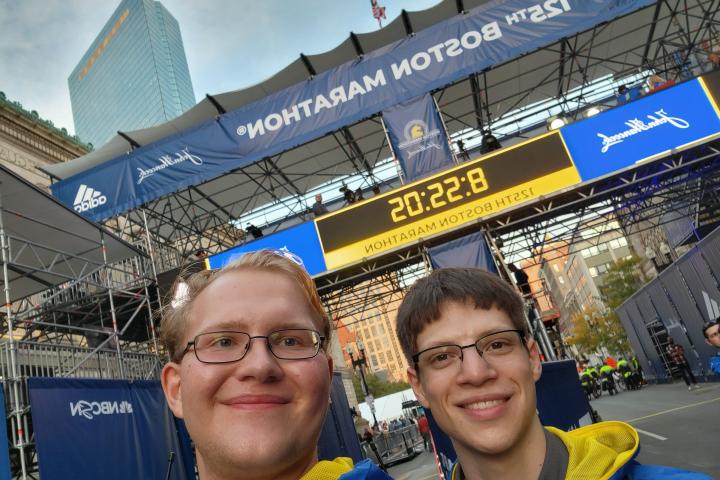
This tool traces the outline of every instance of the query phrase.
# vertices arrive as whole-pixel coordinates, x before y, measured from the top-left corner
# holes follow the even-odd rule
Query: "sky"
[[[196,99],[201,100],[207,93],[215,94],[247,87],[268,78],[298,57],[301,52],[310,55],[330,50],[345,40],[350,32],[365,33],[378,29],[378,22],[371,15],[370,0],[201,0],[161,0],[163,4],[179,22]],[[20,102],[26,110],[36,110],[42,118],[52,121],[57,128],[65,127],[70,133],[74,132],[67,78],[121,1],[104,0],[0,0],[0,88],[9,100]],[[437,4],[439,0],[380,0],[380,4],[386,7],[386,25],[399,15],[402,9],[410,11],[422,10]]]

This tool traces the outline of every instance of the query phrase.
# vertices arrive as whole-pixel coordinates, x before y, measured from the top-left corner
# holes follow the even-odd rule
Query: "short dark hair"
[[[704,337],[707,339],[709,338],[707,332],[708,329],[716,325],[720,324],[720,321],[717,320],[705,322],[703,325],[702,329]]]
[[[416,349],[416,341],[419,334],[424,330],[425,326],[439,319],[442,307],[448,302],[471,303],[477,308],[487,310],[495,307],[508,315],[516,329],[521,330],[527,338],[528,331],[526,322],[524,302],[518,293],[511,285],[496,274],[477,268],[444,268],[433,271],[429,276],[417,281],[408,292],[399,307],[396,323],[396,332],[405,356],[411,362]]]

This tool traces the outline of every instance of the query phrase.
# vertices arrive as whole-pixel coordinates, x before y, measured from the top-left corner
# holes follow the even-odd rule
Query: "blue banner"
[[[264,249],[277,250],[282,252],[303,266],[311,276],[326,271],[325,261],[314,221],[310,221],[253,241],[233,248],[221,253],[209,257],[209,268],[214,269],[221,268],[238,256],[244,253]]]
[[[600,177],[670,151],[720,132],[720,120],[699,81],[695,79],[666,90],[657,92],[592,118],[563,127],[561,133],[583,181]]]
[[[179,439],[185,436],[178,433],[176,421],[168,409],[159,382],[153,381],[91,380],[52,378],[29,378],[28,385],[40,474],[43,479],[108,480],[119,480],[147,478],[164,479],[172,463],[169,479],[182,480],[194,477],[193,459],[186,454],[191,451],[189,445],[183,445]]]
[[[363,459],[362,452],[342,380],[342,375],[338,372],[334,372],[332,381],[330,403],[318,444],[318,456],[320,460],[331,460],[339,456],[352,458],[357,463]]]
[[[475,267],[482,268],[493,273],[497,273],[497,269],[493,257],[481,232],[477,232],[451,241],[429,249],[431,264],[434,269],[452,267]]]
[[[382,111],[384,124],[394,153],[402,168],[406,181],[412,181],[443,169],[453,166],[453,157],[449,147],[444,127],[431,94],[422,95]]]
[[[9,455],[9,443],[7,435],[7,428],[0,428],[0,480],[11,480],[11,473]],[[0,384],[0,418],[6,419],[4,388],[4,384]]]
[[[53,194],[62,202],[91,219],[100,220],[119,214],[167,194],[216,177],[265,157],[279,153],[366,118],[391,106],[449,84],[470,74],[506,61],[655,2],[650,0],[507,0],[487,3],[339,66],[200,125],[146,146],[52,185]]]

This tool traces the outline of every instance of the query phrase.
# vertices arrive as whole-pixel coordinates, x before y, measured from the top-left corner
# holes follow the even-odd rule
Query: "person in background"
[[[332,329],[312,280],[302,267],[285,256],[266,249],[245,254],[218,271],[202,270],[185,279],[185,290],[170,302],[162,320],[161,340],[171,358],[161,373],[161,383],[169,407],[176,417],[183,419],[194,443],[199,477],[204,480],[296,480],[300,479],[385,480],[389,478],[369,460],[355,465],[349,457],[319,462],[317,445],[329,405],[334,360],[327,351]]]
[[[720,322],[716,319],[715,321],[704,324],[703,329],[703,333],[707,344],[720,349]],[[711,358],[709,367],[716,375],[720,375],[720,351],[719,349],[715,356]]]
[[[418,419],[417,423],[419,431],[423,439],[424,444],[424,448],[426,451],[432,449],[432,443],[430,431],[429,422],[424,413]]]
[[[328,213],[328,209],[326,207],[323,203],[323,199],[321,194],[315,194],[315,202],[311,208],[312,212],[316,218],[323,215]]]
[[[689,390],[697,389],[699,387],[693,374],[689,366],[687,359],[684,354],[684,350],[682,346],[676,343],[672,337],[668,337],[668,343],[666,347],[666,351],[671,361],[679,370]]]
[[[450,438],[458,457],[452,473],[451,480],[504,479],[542,480],[569,479],[709,479],[706,475],[664,467],[640,465],[633,459],[639,451],[639,435],[633,427],[623,422],[602,422],[568,432],[541,425],[537,412],[535,383],[540,377],[542,370],[537,343],[529,336],[526,325],[523,301],[512,287],[496,275],[478,268],[443,268],[416,282],[402,301],[397,316],[397,334],[409,364],[408,377],[419,403],[431,411],[438,425]]]
[[[523,269],[519,268],[514,264],[508,264],[508,269],[512,272],[516,283],[521,292],[524,297],[531,295],[531,289],[529,283],[529,278]]]

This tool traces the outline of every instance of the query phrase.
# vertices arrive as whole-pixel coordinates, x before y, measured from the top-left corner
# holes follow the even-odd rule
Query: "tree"
[[[380,398],[380,397],[408,389],[411,386],[405,382],[388,382],[381,379],[376,375],[372,373],[366,373],[365,376],[369,391],[375,398]],[[361,381],[359,374],[355,374],[353,377],[353,384],[358,400],[361,401],[366,397],[362,390]]]
[[[603,279],[603,283],[600,289],[604,301],[608,308],[614,310],[637,291],[643,284],[643,280],[641,276],[639,268],[640,260],[634,256],[628,259],[623,259],[616,262],[609,268]]]
[[[626,334],[619,319],[614,310],[636,292],[644,284],[638,267],[640,262],[637,256],[617,261],[611,266],[603,277],[603,284],[599,287],[604,303],[609,309],[602,311],[592,308],[587,308],[580,314],[572,318],[573,334],[568,339],[568,343],[575,345],[583,351],[589,353],[600,351],[603,347],[613,354],[623,354],[630,350]]]
[[[623,354],[629,350],[626,334],[622,325],[614,311],[610,310],[601,311],[591,308],[587,308],[580,314],[572,318],[572,335],[567,338],[567,343],[573,345],[586,354],[597,352],[601,353],[603,348],[613,355]]]

